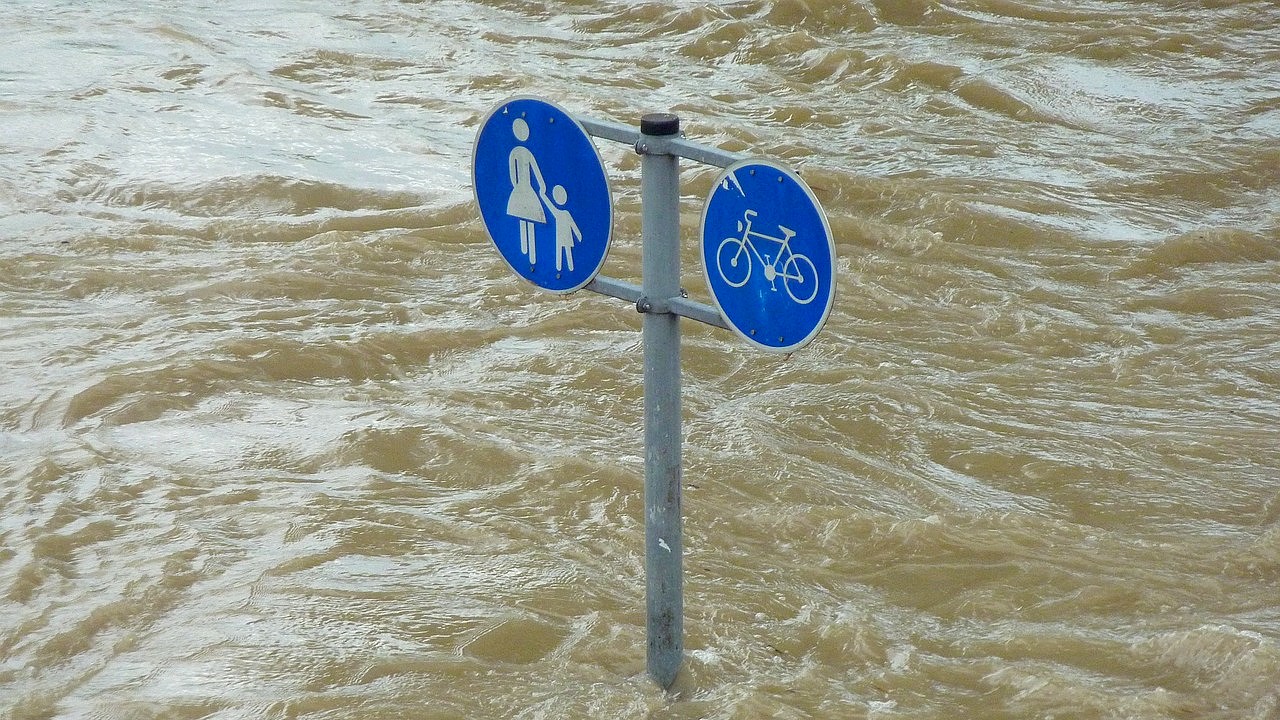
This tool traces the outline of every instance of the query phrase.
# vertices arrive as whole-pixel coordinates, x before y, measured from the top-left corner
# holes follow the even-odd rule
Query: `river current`
[[[939,718],[1280,718],[1280,5],[1270,1],[1080,0],[399,1],[134,2],[7,0],[0,11],[0,716],[7,718]],[[641,316],[629,304],[584,291],[560,298],[516,279],[487,238],[469,187],[472,143],[487,111],[518,95],[542,96],[581,116],[630,124],[649,111],[677,112],[689,140],[788,164],[814,189],[836,237],[838,295],[823,333],[791,357],[759,352],[725,331],[683,322],[685,662],[670,694],[645,676]],[[605,273],[639,281],[639,159],[631,147],[596,140],[615,192],[615,239]],[[684,161],[682,175],[683,285],[707,303],[697,240],[699,213],[718,169]]]

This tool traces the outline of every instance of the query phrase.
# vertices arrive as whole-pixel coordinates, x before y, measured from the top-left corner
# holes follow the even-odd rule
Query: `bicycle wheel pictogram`
[[[717,268],[722,279],[729,285],[735,288],[742,287],[749,279],[752,267],[752,258],[747,246],[740,238],[728,237],[723,240],[718,249],[716,255]]]
[[[819,288],[818,274],[815,265],[807,256],[800,254],[792,254],[785,263],[781,273],[786,291],[795,302],[802,305],[810,303],[817,295]]]

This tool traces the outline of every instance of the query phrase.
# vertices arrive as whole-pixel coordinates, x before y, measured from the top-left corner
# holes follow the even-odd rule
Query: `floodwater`
[[[1269,0],[742,0],[733,2],[552,0],[168,2],[6,0],[0,13],[0,717],[35,718],[1280,718],[1280,6]],[[805,177],[826,209],[838,248],[836,301],[822,334],[790,358],[756,351],[730,332],[683,322],[686,664],[671,694],[645,677],[640,316],[627,303],[586,292],[558,298],[514,278],[485,235],[470,190],[471,145],[484,114],[513,95],[541,95],[582,116],[633,124],[647,111],[676,111],[690,140],[784,162]],[[616,195],[615,243],[604,273],[634,282],[639,276],[639,159],[629,147],[598,140]],[[716,169],[683,162],[684,286],[706,303],[696,225]]]

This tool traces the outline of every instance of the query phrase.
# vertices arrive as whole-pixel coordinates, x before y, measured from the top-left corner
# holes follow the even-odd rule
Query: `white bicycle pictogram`
[[[771,290],[776,291],[776,281],[780,277],[789,296],[798,304],[808,304],[816,297],[818,290],[818,277],[815,265],[807,256],[791,251],[790,242],[796,233],[788,228],[778,225],[782,237],[771,236],[752,229],[752,219],[759,213],[750,209],[746,209],[742,220],[738,221],[737,227],[740,237],[726,237],[717,249],[716,262],[720,276],[731,287],[738,288],[746,284],[751,274],[753,256],[762,266],[765,279],[771,283]],[[769,255],[760,252],[752,238],[778,243],[780,247],[775,257],[771,260]]]

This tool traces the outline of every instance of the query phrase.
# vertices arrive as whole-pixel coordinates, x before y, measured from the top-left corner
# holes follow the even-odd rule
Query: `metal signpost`
[[[683,582],[682,578],[680,316],[733,331],[760,349],[789,353],[812,341],[825,321],[834,302],[834,245],[828,222],[814,194],[798,176],[782,166],[691,142],[679,136],[679,117],[661,112],[642,117],[639,130],[621,124],[573,117],[553,103],[527,96],[507,100],[487,114],[478,131],[472,162],[473,189],[486,231],[504,260],[519,275],[542,289],[562,294],[584,289],[632,302],[643,316],[645,420],[645,534],[648,673],[663,689],[672,686],[683,656]],[[612,238],[612,204],[607,178],[591,135],[631,145],[642,157],[642,286],[599,275]],[[716,308],[687,298],[679,287],[679,157],[725,169],[706,202],[702,222],[704,271]]]

